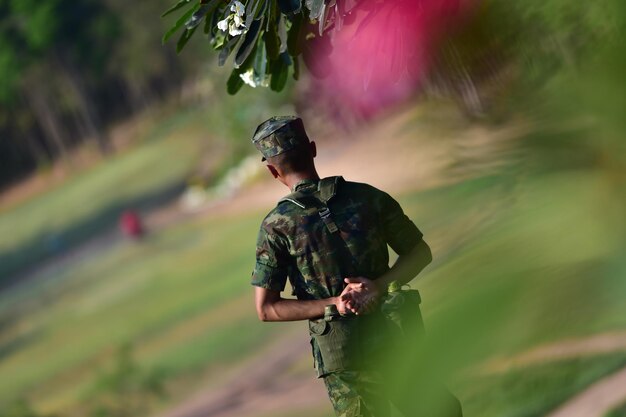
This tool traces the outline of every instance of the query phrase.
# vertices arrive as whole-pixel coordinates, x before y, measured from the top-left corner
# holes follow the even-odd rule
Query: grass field
[[[238,348],[258,342],[259,337],[270,335],[258,327],[247,297],[241,296],[248,287],[245,277],[250,275],[249,257],[254,248],[254,233],[257,217],[235,222],[214,221],[184,226],[149,236],[144,243],[130,243],[96,254],[80,263],[64,277],[53,277],[55,284],[41,289],[38,295],[32,288],[2,300],[2,313],[12,315],[12,322],[5,325],[2,342],[14,344],[14,350],[4,352],[0,375],[12,377],[0,380],[0,392],[8,396],[36,387],[39,382],[74,374],[81,375],[85,370],[103,363],[115,347],[129,341],[135,343],[142,364],[156,364],[174,373],[192,369],[199,364],[239,354]],[[57,401],[64,397],[58,384],[54,384],[52,398]],[[30,366],[33,358],[45,358],[39,367]],[[231,232],[242,237],[236,239],[226,239]],[[237,326],[242,332],[232,332],[232,326]],[[52,357],[45,352],[56,352]],[[25,340],[20,345],[16,340]]]
[[[253,264],[256,232],[265,211],[260,209],[236,216],[226,214],[185,221],[151,233],[140,243],[125,242],[76,260],[71,267],[0,294],[0,405],[25,396],[39,411],[81,416],[78,406],[98,395],[93,387],[100,374],[113,365],[118,347],[130,343],[139,368],[158,371],[182,387],[191,387],[212,370],[228,367],[253,354],[284,328],[257,322],[248,281]],[[620,211],[601,172],[594,170],[535,174],[513,165],[501,172],[465,179],[455,184],[399,196],[408,214],[419,225],[434,250],[435,261],[416,284],[422,292],[433,361],[448,377],[491,356],[512,354],[544,342],[626,328],[626,306],[623,302],[625,263],[618,255],[622,234],[610,224],[619,224]],[[466,406],[467,416],[537,416],[600,377],[624,365],[624,355],[615,354],[530,367],[495,376],[457,377],[454,388]],[[170,171],[183,176],[198,144],[190,133],[187,142],[174,138],[157,139],[43,197],[2,215],[2,233],[19,236],[25,242],[38,234],[44,223],[33,224],[28,233],[15,227],[38,219],[47,208],[69,222],[62,212],[69,198],[88,197],[84,217],[101,209],[105,193],[112,201],[162,182],[150,168],[167,152],[178,152]],[[123,180],[139,168],[147,178],[126,184]],[[119,191],[111,185],[122,182]]]
[[[114,228],[121,212],[128,208],[145,210],[161,205],[179,194],[198,166],[204,166],[204,181],[215,182],[231,167],[253,150],[247,145],[250,126],[275,111],[285,111],[284,95],[266,96],[254,96],[249,92],[225,102],[219,110],[208,104],[173,110],[161,109],[142,122],[139,137],[130,138],[132,146],[73,176],[43,193],[24,201],[0,209],[0,285],[25,268],[63,252],[100,233]]]

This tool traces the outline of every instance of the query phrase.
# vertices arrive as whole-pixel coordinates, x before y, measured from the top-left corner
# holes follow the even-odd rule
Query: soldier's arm
[[[390,270],[380,278],[374,281],[381,291],[385,292],[391,282],[395,281],[402,286],[407,283],[417,276],[432,260],[432,254],[430,248],[422,238],[413,248],[408,254],[400,255]]]
[[[346,305],[342,297],[358,284],[354,284],[351,286],[347,286],[340,296],[316,300],[299,300],[282,298],[280,291],[272,290],[259,287],[255,287],[255,303],[258,316],[261,321],[293,321],[320,318],[324,315],[324,309],[326,305],[332,304],[336,305],[341,314],[346,314]]]
[[[348,309],[367,312],[375,305],[380,296],[386,293],[390,283],[395,281],[400,285],[406,284],[419,274],[432,260],[432,256],[430,248],[424,240],[420,240],[408,253],[399,256],[395,263],[387,273],[375,280],[371,280],[364,277],[345,278],[345,282],[349,284],[362,284],[360,291],[361,297],[345,298]],[[372,300],[369,306],[367,300]]]
[[[375,280],[370,280],[365,277],[346,278],[347,283],[362,283],[361,297],[354,297],[348,303],[348,307],[369,311],[381,295],[385,294],[390,283],[394,281],[401,285],[408,283],[424,269],[432,260],[432,256],[430,248],[422,238],[422,233],[404,213],[398,202],[388,194],[377,190],[377,202],[378,215],[384,239],[399,256],[397,260],[390,270],[382,276]]]
[[[377,280],[377,286],[385,292],[391,282],[396,281],[402,285],[410,281],[432,261],[432,256],[430,248],[423,239],[422,233],[403,211],[398,202],[386,193],[382,193],[380,201],[380,215],[382,228],[385,239],[389,245],[399,256],[396,262],[388,272]]]
[[[351,297],[346,293],[363,285],[358,284],[348,285],[339,296],[317,300],[302,300],[286,299],[281,297],[281,292],[285,287],[288,275],[290,256],[287,243],[281,238],[280,234],[275,232],[274,225],[278,223],[277,216],[272,217],[268,216],[261,225],[257,241],[256,258],[255,268],[252,275],[252,283],[255,287],[255,304],[259,319],[263,321],[292,321],[319,318],[323,316],[325,306],[331,304],[336,305],[339,312],[343,314],[346,312],[346,302]]]

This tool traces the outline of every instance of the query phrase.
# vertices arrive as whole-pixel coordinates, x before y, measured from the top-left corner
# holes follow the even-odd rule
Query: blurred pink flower
[[[325,65],[324,71],[312,68],[313,75],[324,77],[316,82],[323,94],[330,94],[364,116],[372,115],[411,96],[418,90],[429,68],[440,39],[460,24],[461,18],[469,13],[472,0],[396,0],[392,1],[362,0],[348,18],[354,22],[342,27],[333,38],[332,53],[328,45],[313,47],[313,51],[307,62],[315,61],[315,66]],[[315,43],[323,45],[322,39]]]

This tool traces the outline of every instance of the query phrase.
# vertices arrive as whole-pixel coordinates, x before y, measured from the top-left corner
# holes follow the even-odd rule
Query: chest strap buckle
[[[331,217],[331,213],[328,207],[319,210],[319,214],[326,226],[330,233],[334,233],[338,231],[339,230],[337,226]]]

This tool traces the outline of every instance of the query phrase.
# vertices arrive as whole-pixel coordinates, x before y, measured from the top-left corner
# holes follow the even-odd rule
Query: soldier
[[[410,354],[412,344],[396,350],[390,328],[379,307],[386,296],[390,285],[401,286],[415,277],[431,260],[431,252],[420,231],[391,196],[367,184],[346,181],[341,177],[320,178],[315,168],[316,146],[307,136],[301,119],[293,116],[271,118],[259,125],[251,141],[261,153],[270,173],[292,191],[262,220],[256,248],[256,263],[252,276],[257,314],[262,321],[308,320],[315,367],[318,377],[323,378],[337,416],[346,417],[370,416],[375,417],[390,415],[390,401],[407,416],[461,416],[460,404],[443,389],[445,409],[434,414],[430,408],[419,415],[415,396],[408,391],[418,388],[428,390],[432,400],[432,383],[413,382],[412,375],[420,372],[400,373],[387,372],[390,365],[382,358],[401,352]],[[280,297],[288,278],[297,300]],[[399,256],[394,265],[389,267],[388,244]]]

